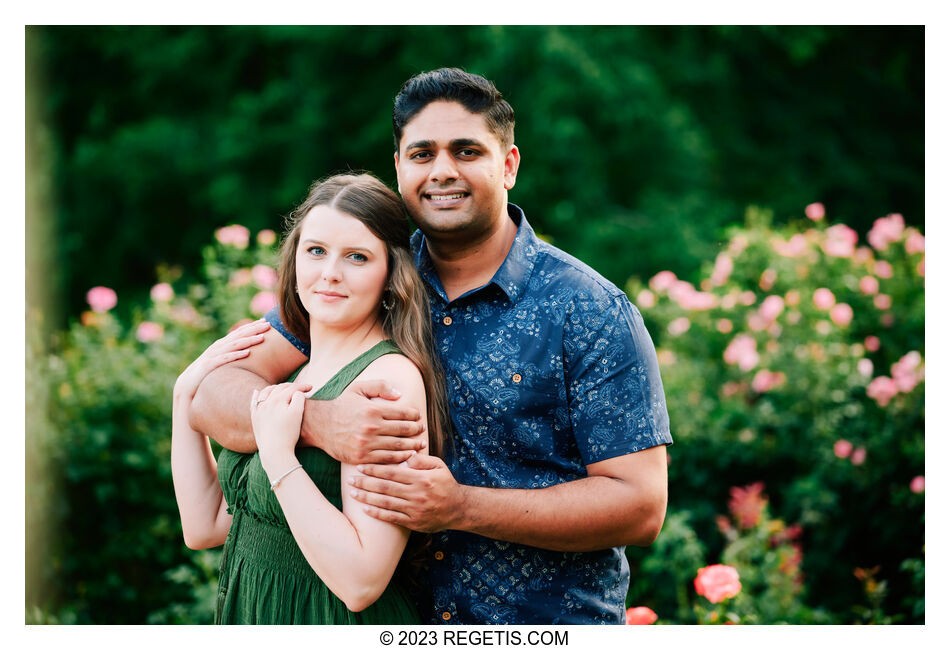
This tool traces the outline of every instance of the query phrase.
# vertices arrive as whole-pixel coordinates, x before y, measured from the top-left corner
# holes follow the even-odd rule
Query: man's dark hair
[[[441,100],[458,102],[470,112],[483,115],[490,131],[497,136],[506,150],[514,143],[514,111],[492,82],[479,75],[469,73],[457,68],[442,68],[418,74],[405,82],[394,100],[393,119],[394,141],[397,153],[404,126],[430,103]]]

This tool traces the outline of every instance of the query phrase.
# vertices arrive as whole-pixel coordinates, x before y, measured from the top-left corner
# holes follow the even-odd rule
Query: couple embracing
[[[440,69],[410,78],[395,99],[393,121],[399,197],[371,174],[338,175],[314,184],[304,202],[290,214],[280,256],[279,307],[212,344],[178,379],[174,393],[172,467],[185,541],[191,549],[224,545],[215,622],[244,624],[448,623],[453,624],[622,623],[630,573],[623,546],[652,544],[663,523],[667,500],[666,445],[672,442],[655,350],[639,313],[622,291],[579,261],[536,237],[522,210],[506,200],[519,169],[520,153],[514,142],[514,111],[490,81],[457,69]],[[225,447],[215,461],[207,436]],[[420,229],[411,234],[406,212]]]

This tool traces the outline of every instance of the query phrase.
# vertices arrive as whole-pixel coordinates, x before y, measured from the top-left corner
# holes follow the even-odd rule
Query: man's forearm
[[[462,505],[458,510],[458,520],[450,527],[492,538],[557,551],[589,551],[624,545],[650,545],[657,535],[664,519],[666,507],[666,490],[649,492],[627,484],[618,479],[601,476],[594,476],[541,489],[498,489],[460,485]]]
[[[253,390],[263,388],[268,385],[266,381],[252,372],[235,366],[223,366],[209,374],[200,385],[191,406],[189,419],[192,428],[215,440],[225,448],[242,453],[251,453],[257,449],[251,425],[249,404]]]

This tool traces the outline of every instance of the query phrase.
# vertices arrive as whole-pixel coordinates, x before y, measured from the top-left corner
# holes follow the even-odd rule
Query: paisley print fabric
[[[654,347],[638,311],[621,291],[589,267],[537,237],[520,208],[509,203],[509,215],[519,228],[506,260],[489,283],[450,302],[434,270],[421,231],[413,235],[412,248],[418,268],[428,287],[436,348],[444,368],[455,440],[452,456],[446,460],[456,480],[464,484],[497,488],[543,488],[587,476],[586,465],[671,442],[668,415]],[[583,553],[554,552],[457,531],[434,534],[430,560],[431,600],[419,599],[434,623],[511,624],[550,623],[624,623],[624,601],[629,582],[629,568],[622,547]],[[267,315],[267,320],[306,354],[308,349],[284,330],[275,309]]]

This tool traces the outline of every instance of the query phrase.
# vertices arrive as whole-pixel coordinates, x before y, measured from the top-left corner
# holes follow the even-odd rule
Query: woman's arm
[[[227,506],[217,479],[215,460],[207,438],[190,427],[188,411],[198,386],[207,374],[219,366],[247,356],[251,346],[259,344],[269,326],[265,321],[256,321],[235,330],[210,346],[177,379],[173,394],[172,437],[171,461],[174,487],[180,514],[185,545],[193,549],[209,548],[223,544],[230,526],[231,516],[226,511]]]
[[[357,473],[356,467],[343,464],[341,468],[342,499],[343,511],[337,510],[319,491],[305,471],[293,471],[281,480],[275,491],[291,530],[302,552],[317,574],[351,611],[361,611],[376,601],[388,585],[408,540],[409,530],[371,518],[353,497],[349,478]],[[285,384],[263,394],[263,402],[251,412],[264,470],[273,481],[298,464],[294,454],[293,437],[288,432],[296,425],[298,429],[303,407],[304,394]],[[388,355],[376,360],[360,375],[360,379],[387,378],[407,399],[409,405],[426,413],[425,393],[420,373],[408,359],[399,355]]]

